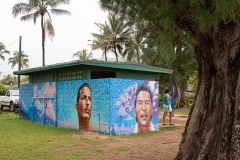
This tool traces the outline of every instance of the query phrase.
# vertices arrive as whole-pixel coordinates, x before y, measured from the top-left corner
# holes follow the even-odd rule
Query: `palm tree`
[[[6,49],[5,45],[1,42],[0,43],[0,58],[3,60],[5,60],[5,56],[4,58],[3,54],[10,54],[10,51],[6,50]]]
[[[11,64],[11,67],[14,68],[16,64],[17,66],[19,63],[19,52],[17,51],[15,51],[12,58],[11,56],[8,60],[8,64]],[[22,51],[21,54],[21,63],[20,65],[22,69],[25,68],[29,68],[28,64],[29,60],[28,59],[28,55],[24,54],[24,51]]]
[[[88,54],[86,49],[82,49],[82,50],[77,52],[73,54],[73,58],[76,57],[78,57],[79,60],[89,60],[93,58],[93,56],[92,52],[89,53]]]
[[[142,32],[138,32],[134,34],[133,35],[126,44],[126,48],[122,54],[122,55],[124,58],[127,54],[127,61],[132,61],[133,58],[134,60],[137,55],[137,62],[140,63],[140,54],[143,52],[145,41],[141,33]]]
[[[120,53],[121,55],[123,48],[123,44],[125,44],[128,40],[130,32],[129,26],[130,25],[126,23],[121,19],[114,15],[110,14],[109,14],[108,18],[108,22],[105,21],[105,24],[97,23],[94,24],[101,30],[99,31],[103,31],[102,38],[106,39],[104,40],[111,44],[112,50],[114,53],[116,57],[116,61],[118,62],[118,57]],[[98,36],[101,37],[101,35]]]
[[[41,17],[42,40],[42,56],[43,66],[45,66],[45,45],[46,31],[49,37],[50,35],[51,41],[55,34],[54,29],[52,24],[52,20],[50,14],[50,12],[55,15],[61,15],[65,14],[68,15],[72,15],[69,11],[61,9],[56,9],[56,7],[62,4],[69,4],[71,0],[29,0],[29,2],[27,3],[23,3],[21,2],[14,5],[12,9],[12,13],[14,17],[18,16],[20,14],[27,14],[19,18],[23,21],[27,21],[33,19],[35,25],[36,23],[36,18]]]
[[[95,39],[91,42],[94,42],[91,44],[92,50],[94,50],[101,49],[103,52],[102,58],[103,56],[105,57],[105,61],[107,61],[107,52],[111,50],[111,45],[107,39],[106,39],[104,34],[96,34],[92,33],[92,35]]]

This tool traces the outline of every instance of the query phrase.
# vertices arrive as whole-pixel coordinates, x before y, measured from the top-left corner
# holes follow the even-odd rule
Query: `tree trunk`
[[[105,62],[107,62],[107,53],[106,55],[107,49],[105,49],[104,52],[105,58]]]
[[[116,62],[118,62],[118,55],[116,50],[116,46],[114,42],[114,50],[116,58]]]
[[[45,29],[44,18],[45,17],[41,16],[41,22],[42,36],[42,61],[44,67],[45,65]]]
[[[195,160],[202,159],[206,160],[225,159],[240,159],[240,81],[240,25],[231,23],[226,24],[219,24],[216,32],[211,30],[206,34],[202,34],[198,32],[193,33],[198,43],[195,52],[196,52],[199,65],[199,80],[197,92],[195,96],[195,101],[189,115],[184,133],[176,159],[183,160],[193,159]]]
[[[137,51],[137,59],[138,63],[140,63],[139,52],[138,47],[136,51]]]
[[[180,99],[180,87],[177,87],[176,85],[175,96],[176,97],[175,108],[177,109],[181,108],[179,106],[181,97]]]
[[[184,95],[185,90],[184,87],[180,87],[180,103],[183,103],[184,105],[184,107],[190,108],[190,107],[187,101],[186,102],[185,93]]]

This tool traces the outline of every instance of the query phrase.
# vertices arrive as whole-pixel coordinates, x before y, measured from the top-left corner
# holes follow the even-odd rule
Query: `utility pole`
[[[18,71],[22,70],[21,69],[21,50],[22,40],[22,36],[20,36],[19,39],[19,64]],[[20,82],[20,75],[18,75],[18,88],[19,90]]]

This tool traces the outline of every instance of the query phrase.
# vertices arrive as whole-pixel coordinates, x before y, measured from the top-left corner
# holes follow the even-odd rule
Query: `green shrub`
[[[179,108],[183,108],[185,105],[184,103],[179,103]]]
[[[7,91],[7,89],[0,89],[0,95],[5,95],[5,94]]]
[[[190,106],[193,104],[194,100],[193,98],[186,98],[186,100]]]

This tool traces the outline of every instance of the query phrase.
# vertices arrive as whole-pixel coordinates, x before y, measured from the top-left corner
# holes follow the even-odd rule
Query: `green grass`
[[[95,140],[77,136],[73,136],[73,133],[77,132],[77,130],[60,128],[51,126],[34,123],[30,121],[19,118],[16,118],[15,113],[2,113],[0,116],[0,136],[1,134],[0,142],[1,146],[0,153],[0,159],[50,159],[68,159],[69,156],[75,159],[82,159],[87,158],[88,154],[78,150],[74,150],[70,152],[63,152],[57,151],[60,149],[69,148],[73,148],[77,146],[94,145],[98,145],[103,143],[103,140]],[[92,151],[95,152],[102,152],[101,148],[97,148]]]
[[[36,159],[40,160],[43,159],[49,159],[53,160],[64,159],[78,159],[82,160],[90,158],[93,156],[97,157],[102,155],[108,152],[123,152],[128,150],[128,146],[123,145],[117,147],[110,151],[108,150],[104,150],[101,146],[121,141],[121,139],[144,137],[150,136],[154,134],[160,134],[166,131],[171,130],[179,129],[178,127],[174,127],[163,129],[149,133],[145,133],[126,135],[110,136],[106,139],[96,138],[85,138],[87,137],[78,133],[81,132],[76,130],[50,126],[41,124],[34,123],[30,121],[17,117],[15,113],[9,112],[3,112],[0,116],[0,160],[31,159],[29,160]],[[139,146],[138,149],[143,150],[148,148],[148,144],[144,146]]]
[[[118,151],[126,151],[128,148],[128,146],[120,146],[115,149]]]

